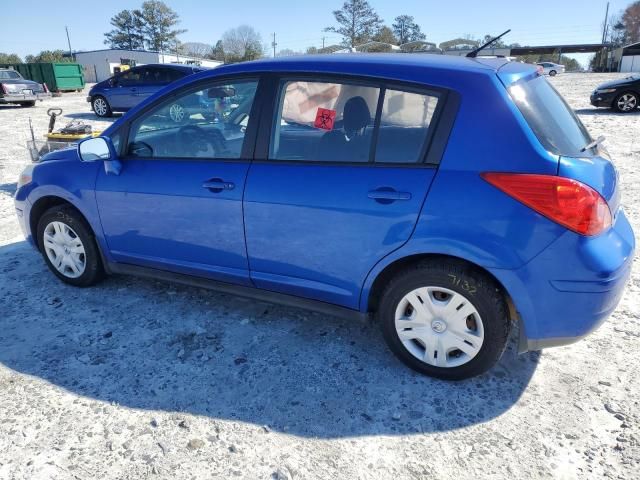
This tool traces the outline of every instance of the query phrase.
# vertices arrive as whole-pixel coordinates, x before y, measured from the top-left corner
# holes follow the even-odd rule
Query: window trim
[[[400,168],[437,168],[443,155],[459,108],[460,98],[458,93],[450,89],[406,81],[340,73],[317,73],[289,71],[267,74],[265,83],[272,93],[270,103],[263,108],[260,120],[260,129],[253,162],[288,165],[298,165],[351,166],[385,168],[393,167]],[[372,142],[369,162],[355,162],[299,160],[278,160],[269,158],[272,131],[275,123],[282,85],[294,81],[337,83],[344,83],[380,89],[374,125],[374,136],[379,128],[381,109],[381,99],[384,100],[384,93],[387,89],[438,97],[438,104],[431,120],[419,161],[410,163],[382,162],[371,161],[371,155],[375,159],[377,144]]]
[[[252,73],[250,74],[239,74],[224,76],[204,78],[176,89],[158,98],[125,122],[115,133],[122,131],[123,137],[118,154],[119,160],[124,161],[136,160],[155,161],[169,161],[173,160],[188,161],[223,162],[243,162],[252,161],[254,155],[260,120],[260,114],[264,104],[266,83],[263,75]],[[129,141],[132,125],[150,111],[162,104],[169,103],[172,99],[200,91],[208,85],[212,86],[221,83],[246,82],[257,81],[257,87],[250,113],[240,157],[236,158],[210,157],[148,157],[132,156],[128,154]]]

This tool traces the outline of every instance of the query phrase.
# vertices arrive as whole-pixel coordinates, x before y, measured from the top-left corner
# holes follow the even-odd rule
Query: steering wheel
[[[198,126],[194,125],[187,125],[179,129],[177,133],[177,138],[181,150],[186,151],[190,156],[198,157],[200,152],[208,152],[210,146],[213,150],[213,157],[227,150],[226,140],[222,134],[218,129],[205,130]]]

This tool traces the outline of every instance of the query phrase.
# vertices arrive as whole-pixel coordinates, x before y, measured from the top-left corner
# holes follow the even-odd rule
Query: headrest
[[[349,99],[345,104],[343,113],[344,131],[350,136],[362,129],[371,123],[371,115],[366,101],[360,96],[356,96]]]

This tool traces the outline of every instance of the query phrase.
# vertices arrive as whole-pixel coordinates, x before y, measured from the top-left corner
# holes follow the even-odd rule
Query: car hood
[[[636,83],[640,83],[640,81],[631,77],[627,77],[611,81],[600,84],[598,86],[596,89],[600,90],[601,89],[611,88],[632,85],[630,84]]]
[[[79,157],[77,153],[77,145],[71,145],[69,147],[51,152],[46,154],[41,157],[38,163],[53,161],[57,161],[66,160],[66,161],[73,160],[80,161]]]

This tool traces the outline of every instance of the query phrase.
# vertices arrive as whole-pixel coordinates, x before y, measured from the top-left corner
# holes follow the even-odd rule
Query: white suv
[[[566,66],[550,62],[541,62],[536,64],[542,68],[543,72],[541,73],[547,74],[551,76],[555,76],[559,73],[565,73],[565,67]]]

